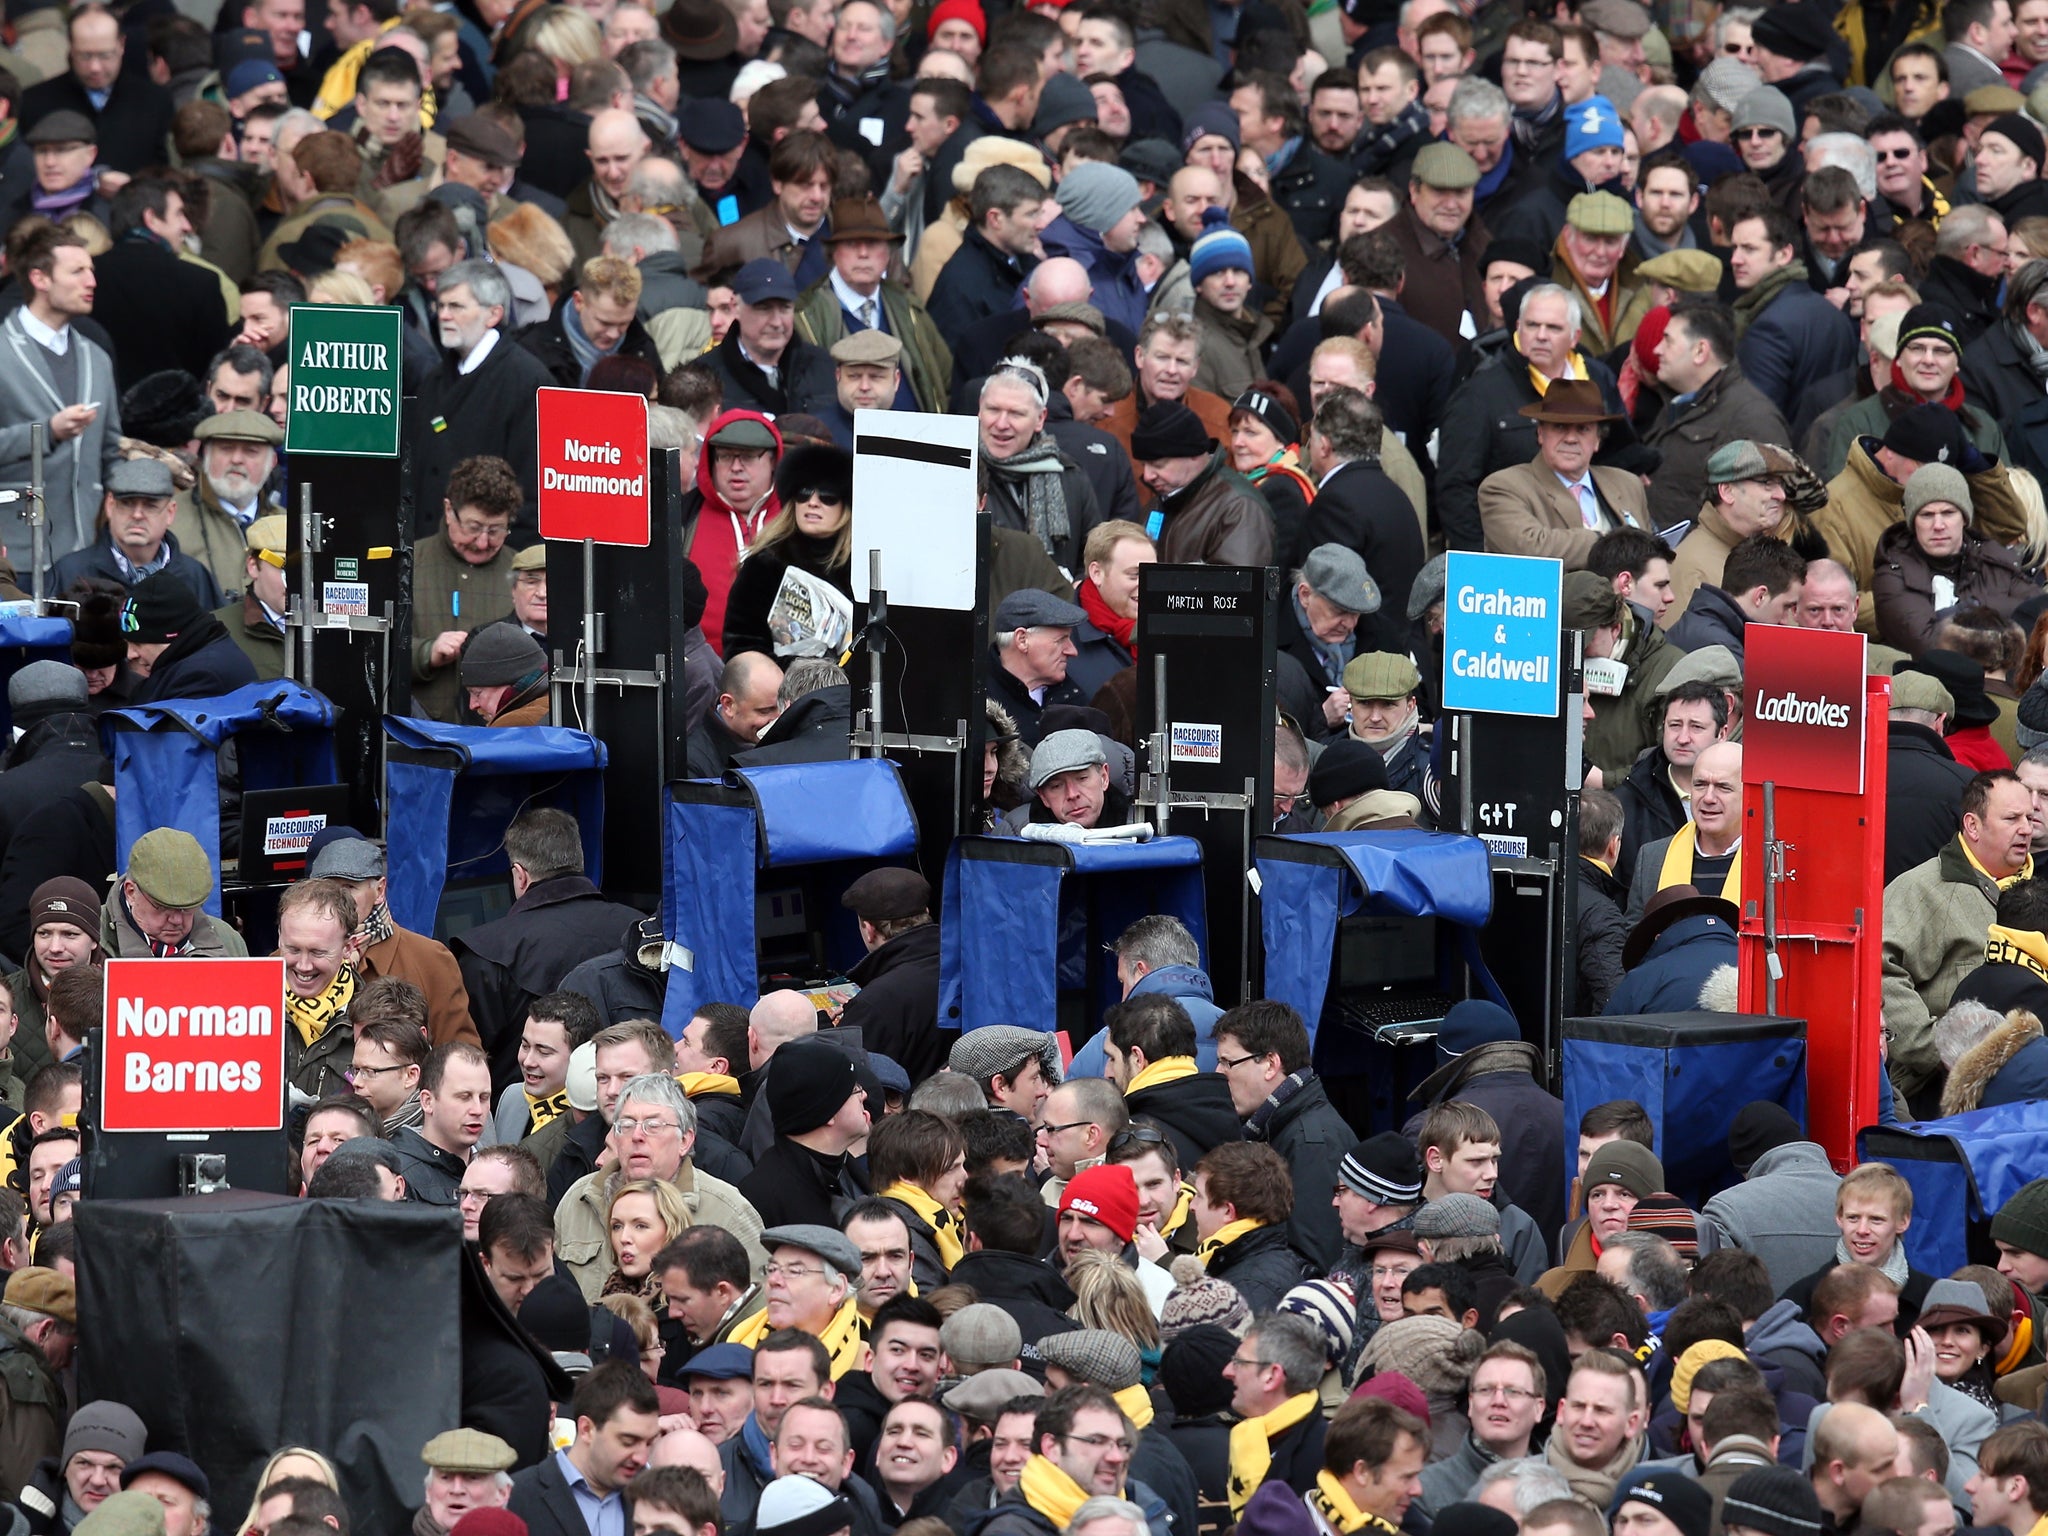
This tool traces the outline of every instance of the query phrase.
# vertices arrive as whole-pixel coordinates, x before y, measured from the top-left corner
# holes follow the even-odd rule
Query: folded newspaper
[[[837,657],[843,653],[851,632],[853,612],[850,599],[831,584],[793,565],[787,567],[768,614],[768,627],[778,657]]]

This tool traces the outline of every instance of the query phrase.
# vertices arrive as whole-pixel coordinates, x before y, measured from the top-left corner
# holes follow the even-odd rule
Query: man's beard
[[[216,498],[224,504],[243,505],[260,494],[261,483],[249,478],[243,471],[233,470],[217,475],[209,469],[206,473],[207,481]]]

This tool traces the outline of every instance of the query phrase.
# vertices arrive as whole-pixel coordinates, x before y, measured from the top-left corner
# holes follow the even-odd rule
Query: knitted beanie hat
[[[1995,1242],[2003,1242],[2027,1252],[2048,1256],[2048,1178],[2039,1178],[2022,1185],[1992,1217],[1990,1235]]]
[[[1973,515],[1973,507],[1969,485],[1962,473],[1951,465],[1940,463],[1926,463],[1913,473],[1906,483],[1903,494],[1904,516],[1909,521],[1924,507],[1933,502],[1946,502],[1958,507],[1967,519]]]
[[[1621,1185],[1641,1201],[1663,1189],[1664,1177],[1661,1163],[1649,1149],[1627,1140],[1618,1140],[1596,1147],[1581,1180],[1582,1189],[1589,1193],[1601,1184],[1612,1183]]]
[[[1099,234],[1110,229],[1142,201],[1136,178],[1119,167],[1102,162],[1084,161],[1074,166],[1060,181],[1055,196],[1062,211],[1073,224]]]
[[[1233,268],[1250,274],[1254,269],[1251,248],[1246,237],[1230,225],[1228,211],[1220,207],[1211,207],[1203,212],[1203,232],[1193,243],[1190,252],[1190,281],[1197,285],[1206,277],[1216,272]]]
[[[1292,1313],[1308,1318],[1320,1328],[1325,1339],[1327,1365],[1332,1369],[1345,1370],[1353,1359],[1358,1313],[1357,1297],[1342,1279],[1307,1280],[1285,1293],[1276,1310],[1280,1313]]]
[[[1670,1383],[1671,1403],[1682,1413],[1688,1412],[1691,1385],[1699,1370],[1713,1360],[1747,1358],[1739,1346],[1722,1339],[1703,1339],[1688,1347],[1675,1364]]]
[[[1430,1421],[1428,1402],[1422,1390],[1402,1372],[1391,1370],[1381,1370],[1360,1384],[1351,1394],[1352,1399],[1379,1398],[1414,1415],[1426,1424]]]
[[[1457,1322],[1438,1316],[1420,1315],[1403,1318],[1383,1325],[1372,1335],[1360,1357],[1365,1367],[1374,1372],[1393,1371],[1405,1376],[1426,1393],[1450,1394],[1463,1388],[1486,1345],[1484,1336],[1461,1327]]]
[[[71,1418],[62,1443],[60,1468],[67,1466],[74,1455],[84,1451],[93,1451],[114,1455],[125,1463],[141,1456],[146,1448],[147,1430],[139,1416],[127,1406],[111,1400],[99,1400],[83,1404]]]
[[[1741,1474],[1728,1489],[1723,1506],[1724,1522],[1745,1527],[1768,1536],[1818,1536],[1823,1527],[1823,1514],[1808,1478],[1786,1466],[1765,1466]]]
[[[1806,1139],[1806,1133],[1797,1120],[1779,1104],[1760,1099],[1745,1105],[1735,1116],[1729,1132],[1729,1150],[1735,1170],[1746,1177],[1751,1167],[1767,1152],[1779,1147]]]
[[[1178,1287],[1168,1295],[1161,1308],[1159,1326],[1162,1340],[1169,1342],[1190,1329],[1205,1326],[1217,1326],[1240,1338],[1251,1321],[1251,1312],[1241,1293],[1226,1281],[1208,1276],[1200,1259],[1186,1254],[1178,1256],[1169,1267]]]
[[[1168,1341],[1157,1371],[1158,1382],[1171,1400],[1177,1417],[1183,1419],[1220,1413],[1229,1407],[1234,1389],[1223,1373],[1239,1342],[1233,1331],[1207,1322],[1182,1329]]]

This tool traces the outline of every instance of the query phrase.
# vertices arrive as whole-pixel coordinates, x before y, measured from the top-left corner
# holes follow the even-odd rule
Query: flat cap
[[[117,498],[168,499],[176,493],[170,467],[162,460],[152,456],[118,460],[104,478],[104,490]]]
[[[1437,190],[1463,190],[1476,186],[1481,174],[1476,162],[1468,152],[1454,144],[1439,141],[1427,144],[1415,157],[1411,171],[1411,179]]]
[[[89,691],[84,674],[69,663],[46,659],[33,662],[15,672],[8,682],[6,692],[10,710],[18,715],[38,708],[57,709],[83,707],[87,702]]]
[[[1357,614],[1374,614],[1381,608],[1382,596],[1363,559],[1351,547],[1330,542],[1312,549],[1302,564],[1302,578],[1314,594],[1344,611]]]
[[[1634,229],[1634,214],[1628,203],[1615,194],[1603,191],[1581,192],[1572,198],[1566,210],[1566,223],[1585,234],[1603,236],[1627,235]]]
[[[158,827],[140,836],[130,847],[126,874],[156,905],[183,910],[200,907],[214,890],[214,871],[203,848],[190,833],[171,827]]]
[[[1038,588],[1020,588],[1008,594],[996,610],[994,627],[998,634],[1007,634],[1021,628],[1047,627],[1072,628],[1084,622],[1087,616],[1082,608]]]
[[[940,1402],[968,1418],[991,1423],[1008,1402],[1017,1397],[1027,1396],[1040,1397],[1045,1395],[1044,1384],[1019,1370],[1000,1368],[978,1372],[940,1396]],[[942,1347],[946,1333],[942,1327]]]
[[[1375,652],[1357,656],[1346,666],[1342,675],[1343,687],[1356,700],[1389,700],[1405,698],[1415,694],[1420,684],[1419,670],[1409,657],[1389,652]]]
[[[748,1346],[727,1342],[712,1345],[693,1354],[675,1374],[685,1378],[694,1376],[717,1380],[751,1379],[754,1351]]]
[[[1739,692],[1744,684],[1742,668],[1729,648],[1723,645],[1711,645],[1686,653],[1658,682],[1654,694],[1661,697],[1687,682],[1707,682],[1727,692]]]
[[[383,878],[388,870],[385,851],[366,837],[344,837],[328,842],[314,853],[309,866],[309,875],[314,878],[334,878],[353,881]]]
[[[208,1500],[212,1497],[210,1481],[202,1469],[188,1457],[173,1451],[157,1451],[138,1456],[124,1465],[120,1477],[121,1488],[128,1489],[138,1477],[152,1472],[169,1477],[189,1490],[199,1499]]]
[[[761,1234],[760,1243],[765,1251],[780,1247],[793,1247],[816,1255],[850,1278],[859,1277],[862,1267],[861,1255],[852,1241],[835,1229],[817,1224],[797,1223],[768,1229]]]
[[[868,922],[898,921],[930,911],[932,893],[928,882],[915,870],[899,867],[885,867],[869,871],[846,888],[840,904]]]
[[[1637,276],[1688,293],[1710,295],[1718,292],[1723,269],[1721,260],[1709,252],[1698,250],[1675,250],[1665,252],[1638,266]]]
[[[998,1073],[1007,1073],[1026,1055],[1036,1053],[1044,1077],[1050,1086],[1057,1086],[1062,1078],[1062,1060],[1056,1035],[1009,1024],[986,1025],[967,1031],[949,1048],[947,1068],[980,1081]]]
[[[776,436],[766,423],[749,417],[737,417],[715,430],[707,440],[707,446],[756,450],[774,451],[779,447]]]
[[[1598,31],[1623,39],[1643,38],[1652,28],[1651,14],[1635,0],[1587,0],[1579,12],[1584,23]]]
[[[1965,114],[1973,117],[1983,115],[1996,116],[2023,111],[2026,106],[2026,99],[2018,90],[2004,84],[1988,84],[1969,91],[1962,100]]]
[[[458,1428],[440,1433],[427,1442],[421,1451],[421,1459],[429,1468],[446,1472],[485,1474],[509,1470],[517,1463],[517,1454],[513,1447],[496,1435],[469,1428]]]
[[[680,142],[705,154],[714,155],[727,153],[738,146],[746,136],[747,127],[743,111],[730,101],[719,97],[696,97],[682,104],[677,113],[678,135]]]
[[[30,1266],[13,1271],[0,1295],[0,1303],[49,1316],[73,1326],[77,1323],[75,1284],[72,1278],[49,1268]]]
[[[504,169],[516,166],[522,158],[520,146],[515,136],[502,124],[478,112],[439,125],[449,147],[495,168]]]
[[[215,414],[202,419],[195,430],[194,437],[201,441],[233,441],[256,442],[275,447],[283,442],[283,430],[265,413],[251,409],[239,409]]]
[[[1500,1228],[1498,1212],[1489,1202],[1473,1195],[1453,1193],[1426,1203],[1414,1218],[1414,1228],[1418,1237],[1427,1239],[1478,1238],[1498,1235]]]
[[[1075,729],[1052,732],[1040,741],[1031,754],[1027,785],[1034,793],[1059,774],[1106,765],[1106,756],[1101,738],[1094,731]]]
[[[32,146],[48,144],[97,144],[97,132],[93,122],[81,113],[61,109],[42,117],[24,135],[24,142]]]
[[[1430,607],[1445,599],[1447,580],[1447,556],[1439,552],[1423,565],[1412,582],[1406,605],[1406,613],[1410,622],[1420,620]]]
[[[1069,301],[1049,306],[1032,317],[1033,328],[1041,328],[1049,322],[1068,322],[1082,325],[1098,336],[1106,336],[1106,320],[1102,312],[1094,305],[1085,301]]]
[[[940,1331],[940,1346],[956,1366],[1005,1366],[1019,1358],[1022,1347],[1021,1329],[1016,1319],[1000,1307],[986,1303],[972,1303],[956,1311],[944,1321]]]
[[[1955,714],[1955,701],[1947,688],[1930,674],[1914,670],[1894,672],[1890,700],[1892,709],[1911,709],[1946,715]]]
[[[864,328],[847,334],[829,348],[830,356],[835,363],[896,366],[903,350],[902,343],[898,338],[877,328]]]
[[[1561,623],[1565,630],[1590,630],[1621,623],[1626,604],[1608,579],[1594,572],[1581,570],[1566,573],[1561,590]]]
[[[1735,440],[1721,444],[1710,457],[1707,464],[1707,480],[1709,484],[1724,484],[1782,475],[1791,467],[1787,455],[1768,444],[1747,440]]]
[[[252,520],[245,531],[245,545],[248,552],[254,554],[269,553],[283,555],[287,549],[289,533],[288,519],[282,514],[269,514]]]
[[[1102,1329],[1082,1329],[1045,1336],[1036,1346],[1047,1363],[1058,1366],[1071,1377],[1115,1392],[1140,1384],[1142,1363],[1139,1347],[1124,1335]]]
[[[547,566],[547,546],[543,543],[536,543],[518,551],[512,558],[511,569],[516,573],[539,571],[545,573]]]

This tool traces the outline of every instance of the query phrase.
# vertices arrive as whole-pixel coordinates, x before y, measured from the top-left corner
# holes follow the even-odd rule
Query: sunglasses
[[[1879,162],[1892,161],[1898,161],[1902,162],[1911,160],[1918,151],[1913,147],[1903,147],[1885,151],[1875,151],[1875,157]]]
[[[799,505],[806,501],[815,500],[828,507],[842,506],[844,498],[837,491],[811,488],[796,491],[791,500],[791,505]]]
[[[1774,137],[1782,137],[1782,131],[1773,127],[1757,126],[1735,131],[1732,137],[1739,140],[1756,140]]]

